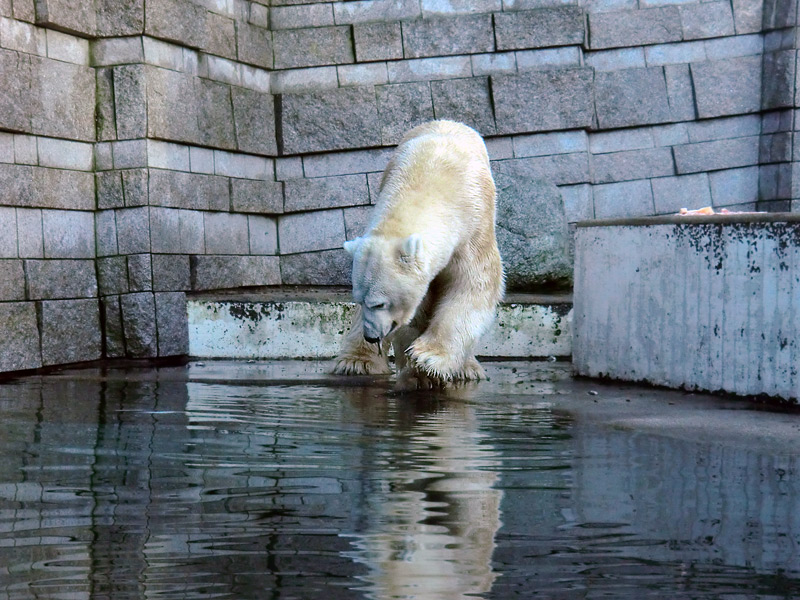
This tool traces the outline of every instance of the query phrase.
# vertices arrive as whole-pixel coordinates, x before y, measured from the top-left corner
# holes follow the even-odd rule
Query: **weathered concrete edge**
[[[669,215],[650,217],[642,217],[588,220],[576,223],[576,227],[582,228],[601,227],[638,226],[667,225],[667,224],[682,225],[753,223],[773,223],[800,222],[800,213],[736,213],[732,214],[698,215]]]

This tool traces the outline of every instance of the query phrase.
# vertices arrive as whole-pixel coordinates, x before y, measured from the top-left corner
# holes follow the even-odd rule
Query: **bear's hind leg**
[[[341,351],[335,362],[333,373],[340,375],[374,375],[391,373],[387,357],[388,343],[383,340],[377,343],[368,343],[363,336],[363,323],[361,309],[359,305],[352,323],[350,331],[345,338]]]

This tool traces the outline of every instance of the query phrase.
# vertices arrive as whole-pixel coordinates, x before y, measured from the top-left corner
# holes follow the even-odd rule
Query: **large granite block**
[[[751,137],[728,139],[675,146],[673,149],[677,171],[681,174],[758,165],[759,155],[759,139],[756,135]]]
[[[145,33],[154,37],[173,41],[214,54],[228,58],[236,58],[236,41],[234,20],[211,12],[189,0],[159,0],[145,3]]]
[[[144,0],[95,0],[96,14],[97,35],[101,37],[132,35],[142,33],[144,29]]]
[[[46,25],[56,29],[67,31],[87,36],[95,36],[97,28],[95,4],[94,0],[35,0],[36,16],[36,23],[40,25]]]
[[[252,64],[267,69],[273,69],[273,56],[272,35],[270,30],[254,25],[242,22],[237,22],[236,28],[238,55],[238,59],[245,63]]]
[[[735,34],[731,3],[723,0],[693,4],[687,4],[680,7],[680,11],[684,40],[703,39],[730,36]]]
[[[475,129],[484,136],[490,136],[496,133],[489,83],[487,77],[475,77],[477,78],[449,80],[431,83],[431,88],[435,118],[452,120],[463,123]]]
[[[181,210],[158,207],[152,207],[151,211],[152,249],[154,253],[184,254],[205,253],[205,246],[204,212],[192,210]]]
[[[665,65],[664,70],[666,80],[667,92],[671,115],[673,121],[690,121],[696,119],[696,108],[695,97],[690,72],[690,65],[686,64]]]
[[[272,95],[258,92],[244,88],[232,87],[231,92],[237,144],[240,151],[273,156],[277,155],[277,144],[275,128],[274,100]]]
[[[92,68],[39,57],[31,56],[31,88],[22,100],[31,107],[31,126],[32,132],[40,135],[86,141],[95,141],[95,101],[96,83],[95,74]]]
[[[0,302],[25,300],[25,278],[22,260],[0,259]]]
[[[278,256],[221,256],[206,255],[191,257],[191,278],[193,290],[205,290],[256,286],[277,285],[281,283],[279,260]]]
[[[661,66],[639,69],[629,69],[597,73],[595,79],[595,93],[597,109],[598,126],[602,129],[668,122],[672,120],[664,71]]]
[[[198,143],[202,137],[198,120],[201,98],[195,97],[201,86],[196,89],[195,80],[191,75],[170,70],[147,67],[146,103],[131,107],[131,112],[136,114],[141,118],[141,111],[146,106],[146,118],[141,121],[146,124],[148,137],[160,139]],[[118,131],[120,128],[120,113],[119,100],[117,100],[117,113]],[[132,97],[132,103],[141,102],[140,93]],[[115,88],[117,83],[117,74],[115,70]],[[137,71],[140,67],[134,67]]]
[[[326,27],[273,31],[274,65],[275,69],[285,69],[336,64],[345,64],[355,62],[350,27],[345,26]]]
[[[285,254],[332,249],[341,247],[345,240],[343,215],[341,209],[292,214],[279,217],[278,228],[281,254]],[[314,236],[307,235],[308,231],[314,231]]]
[[[252,213],[277,214],[283,212],[283,186],[282,182],[239,179],[231,179],[231,202],[232,210],[237,212]]]
[[[153,288],[155,292],[172,291],[185,291],[191,289],[190,268],[190,261],[188,255],[173,254],[152,254],[153,283]]]
[[[31,300],[77,298],[95,298],[98,292],[94,260],[26,260],[24,266],[26,278],[27,298]]]
[[[146,206],[149,202],[149,195],[148,191],[149,173],[148,169],[128,169],[121,172],[122,178],[124,198],[126,207]]]
[[[585,28],[583,10],[577,6],[561,6],[528,11],[517,11],[494,14],[495,30],[498,51],[582,44],[584,40]]]
[[[38,368],[42,366],[40,341],[35,304],[31,302],[1,302],[0,307],[0,330],[4,333],[0,339],[0,372],[4,372]]]
[[[129,357],[141,358],[157,356],[157,341],[156,318],[154,294],[150,292],[127,294],[120,296],[120,302],[125,339],[126,353]]]
[[[44,210],[43,215],[43,237],[45,258],[95,258],[95,219],[93,214],[89,212],[53,210]]]
[[[18,238],[16,209],[11,207],[0,207],[0,258],[15,258],[19,256],[18,249]]]
[[[490,14],[482,15],[464,15],[450,18],[424,19],[403,22],[402,27],[404,54],[405,58],[417,58],[490,52],[494,51],[494,38],[492,26],[492,18]]]
[[[651,181],[654,197],[655,210],[656,214],[669,214],[679,212],[681,208],[695,209],[711,205],[712,201],[708,174],[704,173],[672,177],[656,178]]]
[[[102,357],[102,343],[98,299],[64,300],[44,301],[39,304],[39,325],[41,333],[42,362],[44,366],[96,360]]]
[[[792,107],[795,99],[796,61],[797,51],[792,49],[773,52],[766,52],[763,56],[762,94],[761,103],[762,110],[767,110]]]
[[[149,176],[149,193],[150,205],[199,210],[220,210],[227,211],[230,207],[230,191],[227,177],[154,169],[150,169]]]
[[[0,81],[4,82],[0,92],[0,125],[5,129],[29,132],[31,128],[32,108],[30,95],[31,85],[31,59],[29,55],[2,49],[0,49]]]
[[[97,206],[100,210],[116,208],[121,208],[125,206],[125,201],[123,188],[122,175],[120,171],[103,171],[95,174],[95,180],[97,200]]]
[[[747,56],[721,60],[691,64],[691,73],[695,91],[698,114],[699,118],[705,118],[757,112],[761,109],[761,88],[762,58],[758,56]]]
[[[153,286],[152,281],[152,276],[151,253],[131,255],[127,256],[128,282],[130,292],[137,292],[152,291]]]
[[[361,62],[403,59],[403,49],[401,27],[400,23],[394,22],[354,24],[353,30],[356,59]]]
[[[101,297],[106,296],[127,293],[129,289],[127,271],[127,261],[125,256],[113,256],[112,257],[98,258],[96,262],[99,294]]]
[[[590,181],[588,153],[580,152],[564,154],[497,161],[492,163],[492,173],[546,180],[556,185],[567,185],[585,183]]]
[[[182,292],[172,292],[170,293],[155,293],[155,300],[158,352],[158,356],[176,356],[188,354],[188,319],[186,311],[186,295]]]
[[[281,280],[284,285],[351,285],[352,273],[352,257],[342,248],[317,252],[311,252],[289,255],[280,257]]]
[[[377,107],[380,123],[381,139],[382,145],[393,145],[399,143],[404,134],[415,126],[434,119],[434,113],[429,82],[419,82],[384,85],[376,87],[377,99]]]
[[[366,176],[361,174],[306,179],[293,179],[285,182],[285,194],[284,211],[290,212],[361,205],[369,203],[369,195]]]
[[[116,128],[116,135],[118,139],[134,139],[146,137],[148,121],[148,113],[155,114],[158,110],[169,98],[164,96],[168,93],[165,85],[159,86],[160,81],[154,77],[152,83],[154,87],[151,93],[146,93],[147,86],[151,83],[146,81],[146,71],[143,65],[125,65],[113,68],[113,97]],[[148,95],[153,97],[153,107],[148,109]],[[159,92],[160,96],[153,93]]]
[[[617,152],[595,155],[592,158],[593,183],[605,183],[674,175],[674,169],[671,148],[664,147]]]
[[[589,13],[588,19],[589,29],[589,44],[591,49],[598,49],[646,45],[678,41],[682,39],[682,26],[679,10],[675,5],[655,8]]]
[[[593,191],[595,211],[595,218],[599,219],[644,216],[650,216],[655,214],[653,194],[650,180],[639,180],[593,186]]]
[[[100,318],[103,325],[103,353],[106,358],[120,358],[125,356],[124,329],[123,331],[122,319],[119,296],[109,296],[100,299]]]
[[[248,215],[249,241],[250,245],[249,252],[253,255],[274,255],[278,253],[277,221],[275,218],[253,215]]]
[[[198,142],[203,145],[217,148],[236,149],[236,138],[230,85],[200,78],[194,78],[194,97],[197,102],[197,126],[200,134],[198,140],[189,140]],[[176,117],[181,113],[175,113],[167,117],[179,122],[183,120]]]
[[[594,114],[593,69],[587,68],[571,68],[527,72],[516,75],[504,75],[492,76],[491,82],[497,129],[497,134],[502,134],[589,127],[592,123]]]
[[[116,211],[117,240],[119,253],[124,255],[150,252],[150,223],[148,206],[122,209]]]
[[[205,242],[206,252],[210,254],[244,255],[249,254],[249,244],[248,221],[247,215],[239,214],[212,212],[206,212],[204,216]]]
[[[44,253],[42,218],[42,211],[39,209],[26,209],[16,208],[18,243],[18,253],[20,258],[44,258]]]
[[[347,88],[307,94],[287,94],[280,96],[281,146],[284,153],[289,154],[377,146],[381,145],[381,125],[379,121],[374,87]]]

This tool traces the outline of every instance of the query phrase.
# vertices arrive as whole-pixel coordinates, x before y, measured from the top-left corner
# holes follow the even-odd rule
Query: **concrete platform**
[[[336,355],[342,338],[348,330],[355,306],[352,302],[349,289],[294,288],[290,289],[264,289],[254,292],[225,292],[197,295],[189,298],[187,304],[189,328],[189,352],[191,356],[201,358],[274,359],[297,358],[329,359]],[[497,358],[519,358],[570,357],[572,350],[572,300],[570,295],[553,295],[509,294],[500,308],[494,326],[483,338],[477,351],[478,356]]]

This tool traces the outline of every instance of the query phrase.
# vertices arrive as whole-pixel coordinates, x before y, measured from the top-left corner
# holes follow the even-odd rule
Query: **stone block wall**
[[[348,285],[351,265],[341,243],[362,232],[393,146],[410,126],[435,118],[456,119],[477,128],[486,138],[495,172],[544,178],[559,187],[569,223],[589,218],[666,214],[688,205],[800,211],[800,146],[794,146],[799,91],[796,84],[797,4],[789,0],[473,0],[352,0],[328,2],[297,0],[0,0],[0,372],[107,357],[171,356],[186,353],[185,293],[193,291],[263,285]]]

